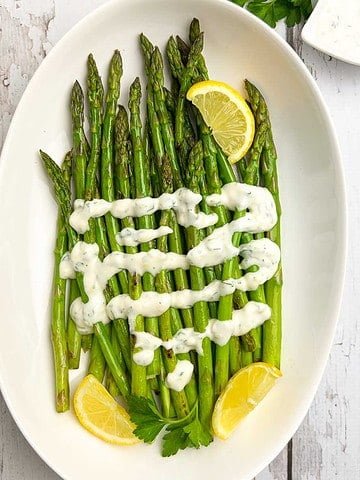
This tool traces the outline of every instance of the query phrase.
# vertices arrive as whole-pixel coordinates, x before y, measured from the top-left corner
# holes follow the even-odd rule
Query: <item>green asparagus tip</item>
[[[201,33],[200,24],[199,20],[197,18],[193,18],[193,19],[190,25],[189,34],[189,38],[191,43],[193,43],[195,40],[200,34]]]
[[[176,59],[178,58],[180,54],[177,43],[174,37],[172,35],[167,42],[166,51],[167,55],[171,58],[175,58]]]
[[[118,84],[118,80],[122,75],[123,71],[122,58],[119,50],[117,49],[116,49],[112,57],[110,65],[109,80],[109,84],[111,84],[111,80],[116,81]]]
[[[122,142],[127,142],[129,134],[129,124],[127,112],[124,106],[119,105],[118,111],[115,123],[114,137],[115,145],[119,147],[124,143]]]
[[[89,92],[90,93],[89,98],[90,102],[96,100],[100,103],[102,103],[104,92],[103,85],[98,70],[97,65],[93,56],[91,52],[88,57],[88,76],[87,80]]]
[[[154,47],[150,40],[142,33],[140,35],[140,40],[141,50],[142,48],[145,63],[145,67],[146,75],[149,76],[150,65],[152,53],[153,53]]]
[[[190,47],[189,46],[180,36],[176,36],[176,40],[178,49],[180,52],[182,60],[182,61],[186,66],[188,57],[190,51]]]
[[[189,155],[188,168],[186,173],[187,179],[186,177],[187,184],[191,190],[196,191],[198,190],[199,179],[204,175],[203,158],[203,147],[201,139],[195,144],[191,150]]]
[[[161,53],[158,47],[155,47],[151,58],[151,62],[150,69],[153,79],[154,82],[158,82],[162,86],[164,82],[163,71],[163,61]]]
[[[255,85],[248,80],[246,78],[245,83],[245,87],[252,104],[254,103],[258,103],[261,97],[263,100],[263,98],[261,93]],[[264,104],[263,106],[266,110],[266,104],[264,100]]]
[[[166,51],[171,71],[173,77],[178,79],[180,81],[182,76],[183,70],[183,62],[179,48],[176,41],[173,36],[169,38],[166,48]]]
[[[204,34],[202,31],[195,39],[191,46],[191,47],[189,55],[189,61],[191,57],[192,58],[197,60],[198,57],[201,53],[203,49],[204,43]]]
[[[144,51],[146,51],[152,53],[154,47],[152,43],[144,33],[141,33],[140,36],[140,43]]]
[[[254,86],[248,79],[245,79],[244,82],[247,93],[250,95],[250,93],[252,90]]]
[[[165,48],[170,49],[171,49],[175,47],[176,47],[177,43],[176,45],[176,41],[174,37],[175,36],[170,36],[167,43],[167,47]]]
[[[82,125],[83,121],[84,113],[84,95],[80,83],[76,80],[73,86],[71,93],[71,99],[70,106],[73,122],[74,124],[78,124]]]
[[[130,87],[129,98],[129,106],[130,110],[132,109],[133,105],[137,105],[140,103],[141,95],[141,86],[139,77],[136,77]]]
[[[65,208],[71,207],[71,197],[69,189],[64,179],[62,170],[59,166],[45,151],[39,150],[40,156],[42,160],[43,164],[48,175],[53,184],[57,200],[60,198],[60,202],[66,202]]]
[[[172,172],[171,163],[168,155],[164,154],[162,159],[161,172],[162,191],[165,192],[169,193],[173,191],[173,176]]]
[[[60,168],[52,158],[45,152],[40,149],[39,151],[40,155],[41,158],[46,169],[49,170],[54,169],[59,171],[60,174],[61,172]]]

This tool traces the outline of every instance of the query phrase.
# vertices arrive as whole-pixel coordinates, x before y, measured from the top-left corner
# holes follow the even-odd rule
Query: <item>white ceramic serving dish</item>
[[[0,318],[0,381],[2,392],[13,416],[24,435],[41,457],[66,480],[93,479],[170,479],[250,480],[277,455],[297,429],[311,403],[326,363],[336,324],[342,290],[346,243],[346,217],[343,177],[338,146],[329,116],[319,91],[304,65],[280,37],[263,23],[242,9],[224,0],[184,0],[180,2],[167,0],[114,0],[95,11],[69,32],[50,53],[32,79],[16,111],[2,154],[0,176],[0,266],[1,313]],[[47,179],[42,169],[37,152],[40,146],[60,162],[69,145],[69,116],[67,107],[71,85],[75,78],[84,81],[87,53],[93,52],[102,71],[114,49],[120,47],[125,69],[121,98],[126,103],[129,84],[143,68],[136,35],[143,31],[163,48],[170,34],[179,33],[186,36],[186,27],[193,16],[198,17],[206,34],[205,52],[212,78],[228,82],[237,88],[242,88],[242,80],[247,77],[259,86],[268,100],[278,149],[281,193],[283,208],[284,324],[282,368],[284,376],[262,404],[242,423],[228,442],[216,441],[208,448],[186,451],[166,460],[160,457],[158,445],[121,448],[109,445],[88,434],[76,421],[72,412],[60,415],[54,412],[52,359],[49,335],[49,314],[56,208]],[[80,370],[71,378],[73,388],[83,374]]]

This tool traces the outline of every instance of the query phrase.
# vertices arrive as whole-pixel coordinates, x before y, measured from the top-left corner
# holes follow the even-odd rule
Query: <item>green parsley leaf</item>
[[[197,449],[201,446],[207,446],[211,443],[213,439],[210,433],[201,423],[197,417],[191,423],[183,428],[184,432],[188,435],[189,444],[193,447]]]
[[[277,22],[286,16],[288,12],[288,10],[286,6],[276,0],[265,1],[263,0],[255,0],[248,4],[247,9],[252,13],[260,18],[274,28]]]
[[[288,13],[286,19],[286,24],[288,27],[292,27],[297,24],[301,22],[302,16],[301,9],[298,7],[293,7]]]
[[[235,3],[247,9],[252,13],[260,18],[272,27],[274,28],[279,20],[285,19],[286,25],[291,27],[299,23],[304,19],[307,19],[312,12],[313,8],[311,0],[231,0]]]
[[[128,400],[128,404],[131,421],[137,426],[134,432],[137,437],[147,443],[152,443],[164,427],[166,423],[156,410],[156,409],[151,400],[143,397],[130,396]]]
[[[180,450],[185,449],[189,444],[188,439],[188,435],[183,428],[179,427],[171,430],[166,433],[163,438],[162,451],[161,453],[163,457],[168,457],[176,454]]]
[[[199,448],[201,446],[208,446],[212,439],[210,432],[204,428],[198,418],[198,407],[196,403],[193,408],[186,417],[178,419],[168,419],[163,417],[157,410],[154,402],[147,398],[134,396],[130,396],[128,400],[128,406],[131,420],[136,426],[135,435],[146,443],[152,443],[161,431],[166,427],[166,432],[163,437],[162,452],[162,456],[167,457],[175,454],[179,451],[187,447]]]
[[[310,15],[312,13],[313,9],[312,1],[310,0],[298,0],[299,5],[304,19],[307,19]]]

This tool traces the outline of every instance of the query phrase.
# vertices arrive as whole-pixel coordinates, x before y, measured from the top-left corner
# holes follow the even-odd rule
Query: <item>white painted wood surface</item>
[[[299,27],[286,32],[287,39],[303,60],[316,80],[325,98],[335,123],[342,148],[347,183],[350,235],[347,273],[342,312],[336,338],[322,383],[309,413],[290,444],[268,468],[258,475],[256,480],[355,480],[360,478],[360,413],[360,377],[358,370],[360,363],[360,322],[358,314],[360,306],[360,143],[360,69],[332,59],[302,44]],[[0,147],[3,142],[13,113],[30,78],[48,51],[77,21],[106,0],[0,0]],[[17,428],[0,394],[0,480],[54,480],[60,478],[48,468],[30,447]]]

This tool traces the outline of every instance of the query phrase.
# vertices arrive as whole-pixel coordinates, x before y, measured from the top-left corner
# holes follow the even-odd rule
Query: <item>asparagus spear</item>
[[[142,142],[140,110],[141,92],[140,80],[137,77],[130,87],[129,99],[130,121],[130,134],[133,148],[135,181],[137,198],[148,196],[149,173],[146,169],[146,161]],[[142,396],[146,396],[146,368],[133,362],[132,390],[135,395]],[[130,284],[130,295],[135,299],[140,297],[142,290],[141,279],[137,275]],[[144,318],[139,314],[135,320],[134,331],[145,331],[145,326]],[[153,223],[149,216],[144,216],[139,219],[138,224],[140,228],[151,228]],[[149,274],[145,274],[143,280],[149,290],[154,290],[154,278]],[[142,249],[146,251],[150,250],[151,246],[151,242],[142,245]],[[151,319],[152,327],[156,329],[156,319]],[[127,128],[123,124],[121,128]],[[134,226],[133,220],[130,225]],[[138,249],[131,248],[133,251]],[[126,113],[124,119],[126,118]]]
[[[71,94],[70,108],[72,121],[72,135],[73,139],[72,160],[72,164],[75,198],[83,198],[85,189],[86,167],[87,160],[86,153],[87,144],[84,140],[83,124],[84,120],[84,96],[80,84],[76,81],[73,86]],[[68,341],[71,364],[71,368],[78,368],[80,356],[79,344],[83,346],[84,351],[90,350],[91,345],[91,336],[83,336],[82,341],[71,318],[68,324]],[[73,281],[72,283],[70,297],[75,297],[78,293]]]
[[[91,137],[91,145],[89,161],[86,170],[86,174],[84,196],[85,200],[90,200],[95,197],[96,178],[99,162],[101,139],[101,122],[103,98],[104,92],[102,83],[93,55],[88,56],[87,94],[89,106],[89,118]],[[92,374],[102,383],[105,373],[105,360],[100,347],[99,343],[96,338],[93,338],[90,354],[90,358],[88,372]],[[96,234],[96,224],[103,220],[90,218],[89,221],[89,229],[84,236],[85,241],[89,243],[94,243],[97,241]],[[99,244],[101,247],[101,240]]]
[[[116,333],[114,327],[111,330],[111,343],[116,357],[122,369],[126,372],[126,367],[121,350],[120,344],[119,344]],[[109,369],[107,369],[106,378],[106,387],[111,395],[115,398],[120,397],[120,392]]]
[[[87,200],[99,195],[95,195],[96,185],[96,175],[99,164],[99,159],[101,140],[101,124],[103,93],[103,86],[93,57],[89,54],[88,61],[88,95],[90,119],[91,141],[91,145],[90,156],[88,164],[85,168],[85,186],[84,191],[79,193]],[[84,236],[84,240],[89,243],[98,242],[100,249],[100,259],[104,257],[108,250],[105,244],[108,240],[101,234],[104,227],[104,223],[102,218],[90,219],[90,227]],[[98,341],[96,337],[92,341],[89,366],[88,372],[94,375],[99,381],[103,380],[105,372],[105,360]],[[79,116],[78,111],[83,115],[83,96],[78,84],[75,92],[78,94],[73,96],[72,109],[77,119]],[[78,142],[81,142],[82,151],[86,152],[86,146],[82,137],[78,134]],[[75,124],[82,125],[78,129],[82,132],[83,119],[78,119]],[[85,336],[86,340],[92,337]],[[111,282],[115,281],[111,278]],[[106,328],[110,330],[110,326]],[[83,170],[81,177],[83,177]]]
[[[199,24],[195,20],[192,24],[190,35],[193,42],[189,51],[186,68],[181,71],[181,54],[176,52],[176,44],[172,41],[168,41],[168,56],[173,75],[181,78],[180,96],[178,101],[176,115],[176,126],[177,144],[184,143],[185,94],[190,87],[194,76],[200,70],[202,76],[207,79],[208,73],[201,53],[203,42],[203,36],[200,32]],[[240,366],[239,343],[238,339],[234,337],[230,340],[229,344],[223,347],[217,347],[217,351],[220,356],[216,363],[215,385],[216,393],[220,394],[227,382],[229,374],[229,361],[231,358],[231,373],[235,372]],[[206,166],[207,177],[210,193],[218,193],[221,185],[218,175],[218,171],[216,161],[217,150],[209,130],[199,116],[197,116],[200,133],[203,142],[204,150],[204,158]],[[222,298],[219,305],[219,318],[224,320],[231,318],[233,295]],[[226,210],[222,207],[215,208],[219,218],[218,226],[227,223],[228,217]],[[230,273],[225,270],[223,278],[229,278]],[[241,273],[235,271],[233,275]]]
[[[73,301],[80,295],[77,283],[75,280],[69,280],[70,285],[69,290],[68,315],[67,316],[67,330],[66,335],[67,339],[68,365],[69,369],[75,369],[79,368],[80,357],[81,353],[81,336],[78,332],[75,324],[70,314],[70,307]],[[72,155],[69,151],[67,160],[70,164],[69,168],[63,169],[64,173],[64,179],[70,190],[71,186],[71,181]]]
[[[101,148],[101,193],[103,198],[108,201],[114,201],[113,165],[113,141],[114,127],[116,115],[116,106],[120,93],[120,81],[122,74],[122,61],[120,53],[117,49],[111,60],[108,81],[108,87],[106,97],[106,107],[103,125],[102,141]],[[110,213],[106,213],[105,218],[109,241],[112,251],[118,251],[122,248],[117,244],[116,237],[118,230],[118,222]],[[123,271],[118,274],[121,287],[123,293],[128,293],[128,281],[126,273]]]
[[[145,150],[141,140],[140,97],[141,93],[140,84],[137,78],[130,90],[132,96],[131,101],[132,127],[132,131],[135,171],[136,198],[151,195],[151,186],[149,180],[149,165]],[[119,192],[122,198],[127,198],[131,197],[129,171],[129,154],[127,146],[129,135],[129,128],[127,114],[124,108],[120,106],[118,112],[115,128],[115,159],[119,172]],[[147,369],[147,378],[153,378],[159,376],[161,371],[160,364],[160,353],[157,349],[154,353],[154,359]],[[145,327],[146,331],[156,336],[159,335],[158,319],[155,317],[148,317],[145,321]],[[142,286],[144,291],[155,291],[154,277],[150,273],[145,273],[142,280]],[[139,228],[154,228],[154,215],[141,217],[138,221]],[[135,221],[131,218],[127,218],[122,221],[123,228],[135,228]],[[141,245],[141,251],[148,251],[155,246],[154,242],[148,242]],[[127,247],[127,253],[136,253],[137,247]],[[140,280],[135,277],[131,280],[138,284]],[[141,172],[137,171],[141,168]]]
[[[166,372],[163,360],[160,352],[158,349],[154,354],[159,353],[160,375],[158,378],[158,387],[161,401],[162,415],[167,418],[170,418],[176,415],[174,408],[171,402],[171,397],[170,392],[165,382]],[[144,134],[144,149],[147,160],[147,167],[150,173],[152,194],[156,197],[159,197],[161,191],[158,173],[155,164],[156,163],[150,160],[154,157],[154,153],[151,144],[149,126],[147,121]],[[152,373],[150,364],[148,371],[149,377]],[[156,223],[155,215],[153,219],[155,225]]]
[[[177,45],[180,53],[183,64],[185,64],[186,65],[188,57],[190,51],[190,47],[189,46],[181,37],[177,35],[176,38]]]
[[[78,239],[77,235],[68,222],[72,210],[71,203],[71,198],[70,191],[63,177],[60,168],[45,152],[39,151],[45,168],[54,188],[55,198],[61,210],[66,223],[66,228],[68,236],[68,245],[70,249],[73,248]],[[94,325],[94,332],[98,339],[107,364],[122,395],[127,398],[130,392],[126,374],[119,365],[115,356],[107,330],[105,325],[99,322]],[[88,298],[85,291],[81,274],[77,272],[76,277],[81,296],[83,302],[87,302]]]
[[[175,145],[174,133],[170,117],[166,107],[165,96],[163,86],[164,82],[163,65],[162,57],[159,49],[156,46],[151,57],[151,63],[150,67],[155,108],[159,119],[165,151],[171,163],[173,174],[174,187],[176,188],[180,187],[182,183]]]
[[[191,44],[194,44],[196,40],[201,34],[201,30],[199,21],[197,18],[193,18],[193,19],[190,25],[189,32],[189,39]],[[199,73],[199,75],[205,79],[209,77],[208,71],[206,65],[204,57],[202,54],[200,54],[197,63],[197,69]]]
[[[53,293],[52,308],[51,335],[53,350],[55,377],[55,404],[57,412],[66,412],[69,408],[69,387],[68,364],[68,356],[66,338],[66,280],[62,279],[59,272],[60,262],[67,249],[67,235],[65,223],[62,213],[59,208],[57,224],[57,235],[54,253]],[[66,182],[71,178],[71,155],[66,155],[62,168]]]
[[[81,351],[81,343],[82,341],[81,336],[77,330],[76,326],[70,315],[70,312],[68,312],[67,333],[67,343],[69,363],[69,369],[75,369],[79,368],[80,359]],[[80,294],[76,280],[70,280],[69,304],[69,308],[74,300],[80,296]]]
[[[267,187],[274,197],[278,216],[278,222],[271,231],[266,235],[279,246],[281,245],[281,227],[280,223],[281,213],[281,207],[279,193],[277,166],[277,154],[272,134],[269,115],[265,99],[257,88],[247,80],[246,85],[251,105],[254,109],[256,118],[258,118],[261,114],[267,126],[267,130],[264,147],[261,158],[261,170],[264,186]],[[272,318],[263,325],[263,361],[273,364],[278,367],[280,366],[281,354],[281,308],[282,286],[282,269],[280,263],[276,274],[266,283],[265,288],[266,300],[272,310]]]
[[[185,127],[180,130],[184,137],[178,138],[179,158],[183,157],[181,162],[183,171],[186,172],[188,168],[187,162],[189,153],[195,142],[194,134],[188,112],[185,107],[184,109],[179,110],[177,119],[179,120],[181,114],[185,117],[181,120]],[[171,36],[167,44],[167,57],[172,75],[181,85],[185,69],[178,46],[174,38]],[[206,267],[204,270],[207,285],[217,277],[215,271],[221,272],[221,269],[217,269],[212,267]],[[200,192],[205,196],[208,194],[204,175],[201,175],[198,180],[200,187]],[[216,315],[217,307],[215,302],[209,302],[210,315],[215,319]],[[210,213],[210,209],[204,200],[202,203],[202,208],[205,213]],[[213,230],[213,226],[206,229],[206,235],[209,235]],[[201,231],[199,234],[202,240],[205,237],[205,232]],[[197,55],[197,53],[192,52],[192,55]],[[191,51],[188,47],[188,53]],[[186,62],[189,60],[186,56]],[[219,274],[217,278],[221,278]]]
[[[204,145],[205,157],[207,160],[208,185],[216,188],[212,191],[210,187],[210,193],[215,193],[219,191],[220,183],[220,179],[225,183],[236,181],[236,177],[232,168],[222,151],[216,144],[204,122],[198,116],[198,122],[201,131],[201,135]],[[233,373],[240,367],[239,360],[239,344],[237,338],[232,338],[221,354],[227,356],[226,350],[229,350],[230,372]],[[224,387],[227,381],[228,372],[226,372],[228,363],[223,357],[216,363],[219,371],[216,375],[217,379],[221,379],[217,387],[217,394]],[[233,297],[233,302],[236,308],[242,308],[247,301],[247,297],[245,293],[240,291],[235,291]],[[230,297],[221,299],[219,307],[220,315],[229,315],[231,310]],[[205,62],[202,56],[196,66],[199,76],[203,79],[208,79],[208,74]],[[200,30],[199,22],[195,18],[190,27],[190,41],[194,41]],[[233,269],[232,273],[224,271],[224,277],[228,274],[236,278],[241,275],[237,259],[233,259]],[[255,343],[250,334],[242,338],[247,346],[254,350]],[[216,211],[220,220],[218,226],[226,222],[225,218],[226,214],[225,209],[221,208]],[[250,356],[245,351],[242,356],[245,363],[249,363]],[[222,351],[222,347],[218,347],[219,353]],[[240,211],[237,215],[242,215]]]
[[[203,34],[200,34],[191,46],[186,66],[182,73],[178,72],[177,75],[181,75],[181,82],[177,104],[176,111],[175,136],[177,146],[181,146],[186,137],[185,130],[186,132],[185,114],[186,98],[186,94],[191,85],[192,80],[200,57],[203,46]],[[176,58],[174,48],[174,55],[173,59],[176,64],[177,65],[179,64],[179,57]],[[170,55],[171,47],[175,47],[174,43],[170,42],[168,52]],[[179,70],[179,66],[175,67]]]
[[[93,198],[96,186],[96,177],[99,166],[99,162],[101,149],[101,133],[103,106],[104,92],[103,85],[93,56],[91,53],[88,57],[88,73],[87,80],[88,92],[89,114],[91,138],[91,152],[86,172],[85,193],[85,200],[90,200]],[[90,223],[96,219],[89,219]]]
[[[150,42],[143,35],[141,39],[145,62],[145,67],[149,80],[147,101],[149,125],[156,162],[158,170],[162,168],[162,164],[166,155],[170,161],[165,145],[166,143],[174,145],[174,139],[172,129],[166,130],[168,137],[165,141],[164,132],[164,128],[161,127],[160,119],[162,110],[166,109],[166,105],[163,103],[159,106],[161,95],[157,95],[157,103],[154,102],[154,97],[151,93],[155,91],[163,91],[163,69],[162,60],[158,50],[154,49],[153,55],[149,58],[149,48],[145,48],[145,38],[147,46]],[[173,229],[173,233],[169,237],[169,245],[170,251],[177,253],[183,253],[183,244],[179,226],[175,218],[173,217],[172,225],[169,226]],[[183,269],[177,269],[174,273],[175,282],[177,290],[182,290],[188,288],[188,283],[186,273]],[[174,162],[171,162],[172,179],[172,188],[182,186],[182,181],[178,171],[178,167],[174,167]],[[182,309],[181,316],[186,327],[192,327],[193,323],[192,313],[191,309]]]
[[[175,118],[175,129],[178,133],[177,134],[176,143],[178,151],[179,161],[183,172],[186,171],[189,152],[195,143],[195,137],[188,109],[186,107],[188,106],[186,100],[181,108],[178,107],[178,103],[174,98]],[[173,79],[179,83],[179,87],[181,90],[181,86],[185,69],[178,46],[174,38],[170,37],[167,44],[166,50],[168,61],[173,78]],[[197,52],[192,51],[191,55],[197,56]],[[181,120],[181,127],[177,126],[178,121]]]
[[[84,198],[85,188],[87,159],[86,154],[86,149],[82,132],[83,132],[84,112],[84,97],[82,89],[78,81],[76,81],[73,86],[71,94],[71,104],[70,108],[71,112],[73,129],[72,136],[73,134],[73,148],[72,153],[73,157],[73,175],[76,198]]]
[[[163,91],[163,83],[162,60],[153,62],[154,53],[154,48],[150,41],[143,34],[139,37],[144,57],[145,69],[148,78],[147,95],[147,103],[148,123],[154,154],[151,162],[150,169],[163,172],[161,178],[156,178],[155,186],[159,193],[173,189],[173,183],[172,166],[165,150],[162,131],[158,116],[159,104],[156,112],[153,92],[155,82],[157,91]],[[179,227],[172,211],[167,212],[163,212],[161,216],[160,224],[169,226],[173,229],[173,233],[169,239],[169,249],[177,253],[183,253],[183,248],[181,240]],[[172,332],[182,327],[178,311],[172,309],[169,315],[167,311],[164,315],[167,323],[167,329],[159,332],[163,338],[171,338]],[[176,286],[178,290],[182,290],[188,286],[186,274],[183,270],[179,269],[174,273]],[[171,277],[165,278],[161,274],[156,279],[156,291],[171,291]],[[185,389],[190,405],[193,405],[196,400],[197,395],[195,381],[193,377]],[[175,368],[176,361],[172,352],[168,352],[164,358],[164,362],[167,373]],[[181,312],[183,321],[185,326],[190,327],[193,325],[192,313],[191,309],[185,309]],[[180,416],[184,416],[184,410],[180,409],[182,401],[173,400],[176,412]],[[168,247],[166,238],[158,241],[158,248],[167,251]],[[161,71],[153,75],[153,70],[159,67]],[[179,358],[190,359],[189,355],[185,354]],[[157,95],[158,102],[162,95]],[[162,109],[167,106],[162,104],[160,108]],[[160,327],[163,325],[160,319]],[[173,328],[171,328],[171,320],[173,324]],[[174,397],[174,391],[170,394]],[[173,137],[170,142],[173,143]],[[167,176],[166,180],[163,175]]]
[[[120,53],[117,49],[112,57],[110,65],[106,98],[106,105],[103,126],[101,146],[101,194],[104,199],[111,202],[115,199],[114,190],[113,165],[113,143],[114,127],[116,116],[116,106],[120,91],[120,79],[122,75],[122,61]],[[130,370],[132,365],[130,359],[127,323],[123,319],[113,321],[113,325],[117,333],[119,342],[127,365]],[[112,251],[122,251],[116,240],[116,235],[118,231],[118,221],[109,212],[105,216],[105,221],[109,243]],[[119,282],[122,293],[128,293],[128,279],[125,271],[121,271],[118,275]],[[111,284],[113,292],[116,289],[116,285],[113,280]]]
[[[184,390],[179,392],[171,389],[171,397],[177,416],[184,417],[189,413],[189,406],[187,396]],[[174,309],[171,308],[161,315],[159,325],[161,338],[166,341],[170,340],[173,336],[172,323]],[[172,178],[170,162],[167,156],[164,154],[162,166],[161,188],[162,192],[172,192]],[[156,291],[160,293],[168,293],[172,291],[168,273],[164,270],[157,275],[155,280],[156,286]],[[172,350],[163,351],[163,359],[167,373],[172,372],[175,368],[177,361],[176,356]],[[170,209],[162,212],[159,226],[172,226],[172,215],[173,213]],[[164,253],[168,251],[167,239],[165,235],[157,240],[157,248]]]
[[[202,342],[203,354],[198,356],[199,394],[199,417],[201,422],[210,429],[211,418],[214,401],[213,376],[212,351],[210,339],[206,338]],[[203,174],[203,152],[201,140],[194,145],[189,157],[188,169],[186,179],[187,187],[196,193],[200,193],[199,181]],[[207,302],[199,302],[194,305],[194,327],[196,331],[205,332],[209,319],[209,308]],[[191,266],[190,270],[191,286],[193,290],[200,290],[204,288],[206,284],[204,271],[200,268]],[[187,245],[189,250],[199,244],[202,238],[201,231],[194,227],[189,227],[186,232],[187,240]]]
[[[247,166],[244,174],[243,181],[248,184],[257,185],[260,183],[259,175],[260,159],[265,140],[264,124],[257,125],[257,129],[253,144],[249,152]],[[248,333],[255,341],[255,348],[253,354],[253,361],[260,361],[262,356],[261,353],[261,348],[262,342],[261,335],[262,329],[259,327]],[[248,296],[250,300],[259,302],[266,303],[264,286],[262,284],[257,290],[248,292]],[[241,243],[249,243],[254,237],[253,235],[246,233],[242,235]],[[258,234],[255,238],[262,238],[264,234]],[[256,267],[251,267],[248,271],[255,271]]]
[[[152,196],[157,197],[160,195],[160,190],[158,174],[154,162],[151,161],[154,155],[154,153],[151,142],[149,122],[147,120],[144,130],[144,149],[147,160],[148,165],[148,169],[150,173]],[[155,222],[155,216],[154,219]]]

